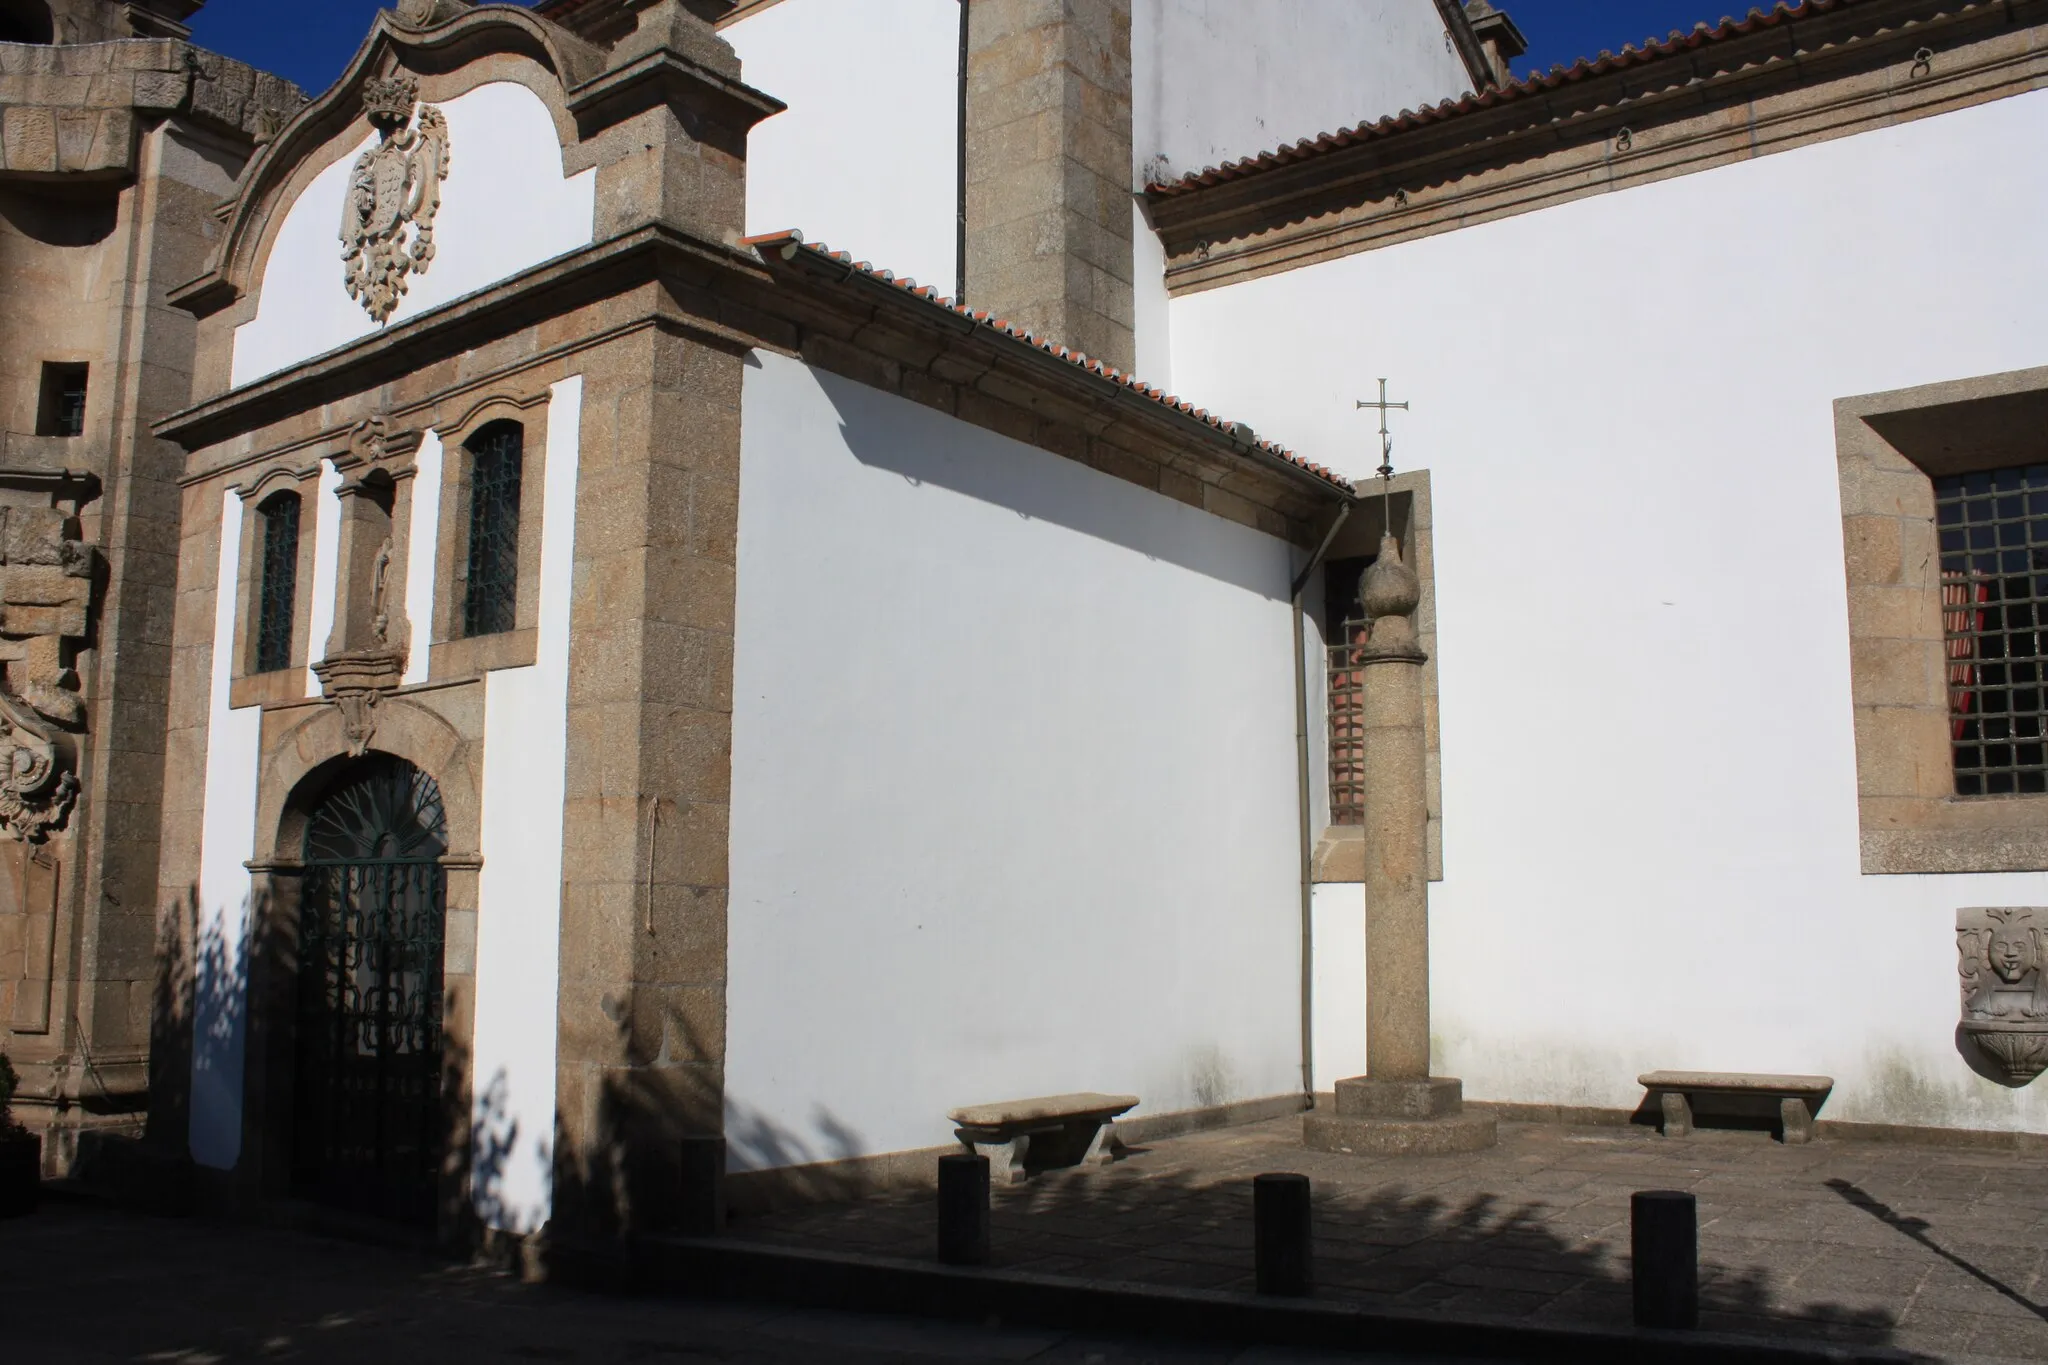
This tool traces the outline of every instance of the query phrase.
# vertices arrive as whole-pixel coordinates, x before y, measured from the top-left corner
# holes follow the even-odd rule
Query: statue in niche
[[[1975,907],[1957,912],[1957,939],[1962,1006],[1957,1045],[1980,1073],[2011,1087],[2024,1086],[2048,1068],[2048,952],[2048,909],[2029,907]]]
[[[340,229],[346,290],[380,324],[387,322],[407,290],[407,276],[426,273],[435,257],[433,230],[440,203],[441,186],[450,168],[448,125],[442,111],[431,106],[419,108],[417,128],[413,126],[418,93],[417,81],[401,75],[364,82],[363,97],[366,115],[380,134],[379,145],[363,153],[351,172]]]
[[[387,581],[393,554],[393,541],[388,535],[381,544],[373,566],[372,617],[372,629],[377,648],[388,646],[389,615],[386,606]]]

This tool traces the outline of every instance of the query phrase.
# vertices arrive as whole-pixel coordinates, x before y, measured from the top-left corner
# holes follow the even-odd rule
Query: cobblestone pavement
[[[1638,1189],[1684,1189],[1699,1197],[1703,1328],[1897,1347],[1945,1360],[2048,1360],[2048,1160],[1999,1153],[1829,1140],[1791,1148],[1756,1132],[1704,1131],[1689,1139],[1665,1139],[1649,1129],[1502,1124],[1499,1148],[1471,1157],[1361,1158],[1310,1152],[1299,1146],[1297,1117],[1159,1142],[1098,1171],[1056,1171],[995,1195],[993,1235],[996,1266],[1093,1279],[1239,1290],[1252,1287],[1251,1177],[1263,1171],[1301,1171],[1315,1182],[1318,1294],[1391,1310],[1510,1317],[1549,1323],[1628,1324],[1629,1194]],[[917,1192],[736,1221],[732,1234],[758,1241],[928,1260],[935,1235],[931,1194]]]
[[[0,1361],[30,1365],[111,1365],[115,1362],[197,1365],[279,1361],[340,1365],[466,1365],[485,1362],[666,1362],[672,1365],[931,1365],[935,1362],[1031,1362],[1035,1365],[1334,1365],[1363,1358],[1221,1345],[1155,1343],[1105,1336],[736,1305],[611,1297],[523,1285],[499,1273],[451,1266],[410,1253],[276,1230],[124,1215],[92,1204],[48,1201],[32,1216],[0,1221]]]

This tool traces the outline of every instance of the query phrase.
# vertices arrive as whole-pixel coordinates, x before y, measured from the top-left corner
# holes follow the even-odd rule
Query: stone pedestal
[[[1304,1145],[1317,1150],[1363,1155],[1437,1155],[1482,1150],[1496,1144],[1496,1121],[1491,1117],[1462,1111],[1462,1083],[1455,1079],[1379,1080],[1364,1077],[1337,1081],[1335,1113],[1317,1112],[1304,1117]]]
[[[1304,1118],[1304,1144],[1319,1150],[1379,1155],[1428,1155],[1481,1150],[1496,1143],[1495,1120],[1463,1112],[1461,1081],[1429,1076],[1430,1046],[1426,833],[1425,737],[1421,672],[1427,657],[1417,643],[1411,615],[1420,603],[1419,579],[1401,560],[1398,543],[1389,533],[1360,587],[1361,604],[1371,622],[1369,640],[1355,662],[1364,671],[1363,742],[1368,1076],[1336,1082],[1335,1112],[1317,1112]]]

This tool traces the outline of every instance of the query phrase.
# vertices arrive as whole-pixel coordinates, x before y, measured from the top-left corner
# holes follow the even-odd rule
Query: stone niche
[[[1957,1048],[1973,1070],[2013,1089],[2027,1085],[2048,1067],[2048,969],[2048,907],[1971,907],[1958,910],[1956,924],[1961,995],[1961,1017],[1956,1036]]]

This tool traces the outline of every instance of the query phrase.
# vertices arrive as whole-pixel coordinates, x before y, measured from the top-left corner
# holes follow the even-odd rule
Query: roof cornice
[[[1065,348],[1040,342],[1016,327],[782,232],[729,245],[657,223],[622,233],[156,422],[153,433],[195,452],[217,448],[311,410],[333,405],[594,303],[634,295],[632,306],[606,308],[608,333],[652,325],[734,353],[763,347],[928,405],[1289,539],[1300,540],[1316,510],[1354,497],[1350,483],[1258,436]],[[604,338],[570,336],[554,352],[574,351]],[[186,477],[206,478],[215,468],[203,459]]]
[[[1147,190],[1151,215],[1169,250],[1169,284],[1183,292],[1608,190],[2030,89],[2048,66],[2048,50],[2028,31],[2048,25],[2048,0],[1808,0],[1803,4],[1598,58],[1496,90],[1321,137]]]

